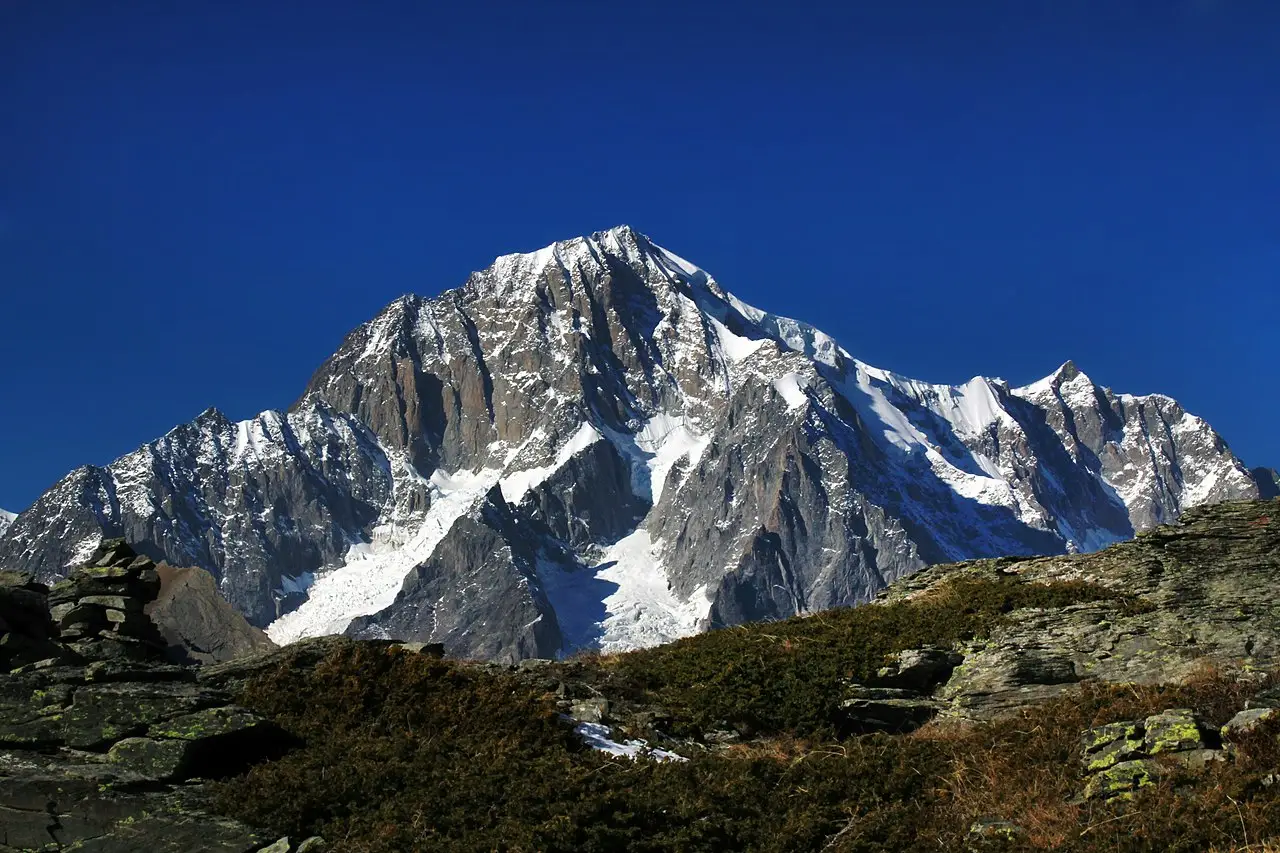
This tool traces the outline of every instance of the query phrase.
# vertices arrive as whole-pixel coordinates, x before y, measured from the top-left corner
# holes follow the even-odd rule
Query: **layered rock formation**
[[[1098,385],[1071,363],[1026,388],[980,377],[958,386],[923,383],[862,363],[818,329],[744,305],[705,272],[625,227],[508,257],[434,299],[406,295],[350,334],[287,413],[268,412],[237,425],[213,410],[104,468],[79,468],[44,495],[0,539],[0,564],[52,581],[86,556],[103,536],[124,535],[152,559],[207,569],[231,604],[279,643],[339,631],[445,643],[452,655],[508,659],[650,645],[714,626],[806,613],[866,600],[890,582],[938,562],[1011,554],[1056,554],[1096,550],[1207,502],[1260,496],[1268,481],[1245,468],[1211,427],[1165,396],[1127,396]]]

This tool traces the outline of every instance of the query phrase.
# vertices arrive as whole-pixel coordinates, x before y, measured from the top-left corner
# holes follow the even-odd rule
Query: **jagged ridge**
[[[292,409],[233,425],[213,411],[104,469],[80,468],[53,488],[0,539],[0,563],[54,577],[105,534],[122,533],[153,557],[212,570],[229,600],[279,641],[345,629],[354,617],[361,635],[442,641],[454,654],[545,657],[578,646],[621,648],[658,643],[712,625],[791,615],[865,600],[886,583],[932,563],[1003,554],[1093,550],[1178,516],[1189,505],[1259,495],[1265,483],[1246,469],[1211,428],[1167,397],[1114,394],[1070,364],[1022,389],[981,376],[959,387],[924,383],[864,364],[812,326],[754,309],[727,293],[710,275],[625,226],[498,261],[434,300],[406,295],[352,333],[316,373]]]

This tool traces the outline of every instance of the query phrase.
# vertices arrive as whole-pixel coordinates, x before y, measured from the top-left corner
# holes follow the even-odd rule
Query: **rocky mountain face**
[[[16,514],[2,509],[0,509],[0,536],[3,536],[4,533],[16,517]]]
[[[1211,427],[1168,397],[1122,395],[1095,383],[1071,362],[1025,388],[981,376],[957,387],[921,382],[864,364],[816,328],[744,305],[699,268],[625,227],[503,258],[437,298],[403,297],[349,335],[291,408],[233,424],[214,409],[107,466],[78,468],[47,492],[0,537],[0,565],[52,580],[89,555],[104,536],[123,536],[151,558],[208,570],[232,605],[279,643],[331,632],[444,643],[453,655],[497,658],[550,657],[583,646],[611,650],[650,645],[714,626],[806,613],[867,600],[888,583],[936,563],[1009,554],[1062,554],[1100,549],[1209,502],[1262,496],[1276,481],[1247,469]]]

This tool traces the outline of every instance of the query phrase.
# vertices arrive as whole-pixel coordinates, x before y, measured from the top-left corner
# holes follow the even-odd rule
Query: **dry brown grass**
[[[979,725],[940,720],[909,736],[928,741],[945,752],[948,771],[937,780],[937,807],[931,811],[933,826],[925,831],[940,848],[961,842],[956,830],[980,820],[1001,819],[1013,822],[1026,832],[1018,849],[1053,850],[1130,850],[1116,836],[1127,831],[1139,837],[1160,837],[1162,826],[1178,826],[1178,813],[1194,806],[1225,834],[1235,834],[1240,843],[1265,831],[1269,816],[1236,804],[1246,776],[1276,762],[1271,747],[1259,740],[1236,764],[1211,770],[1194,779],[1194,795],[1189,793],[1186,776],[1174,775],[1130,807],[1082,801],[1079,797],[1084,781],[1078,754],[1081,732],[1091,727],[1115,721],[1141,718],[1174,707],[1193,707],[1216,727],[1227,720],[1260,685],[1258,678],[1232,674],[1204,667],[1180,686],[1086,684],[1078,694],[1026,710],[1019,717]]]

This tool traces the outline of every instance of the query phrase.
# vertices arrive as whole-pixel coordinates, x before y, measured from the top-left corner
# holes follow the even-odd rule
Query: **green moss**
[[[1085,790],[1086,798],[1110,799],[1119,796],[1130,796],[1140,788],[1152,786],[1159,768],[1153,761],[1142,759],[1118,763],[1097,773],[1090,778]]]

